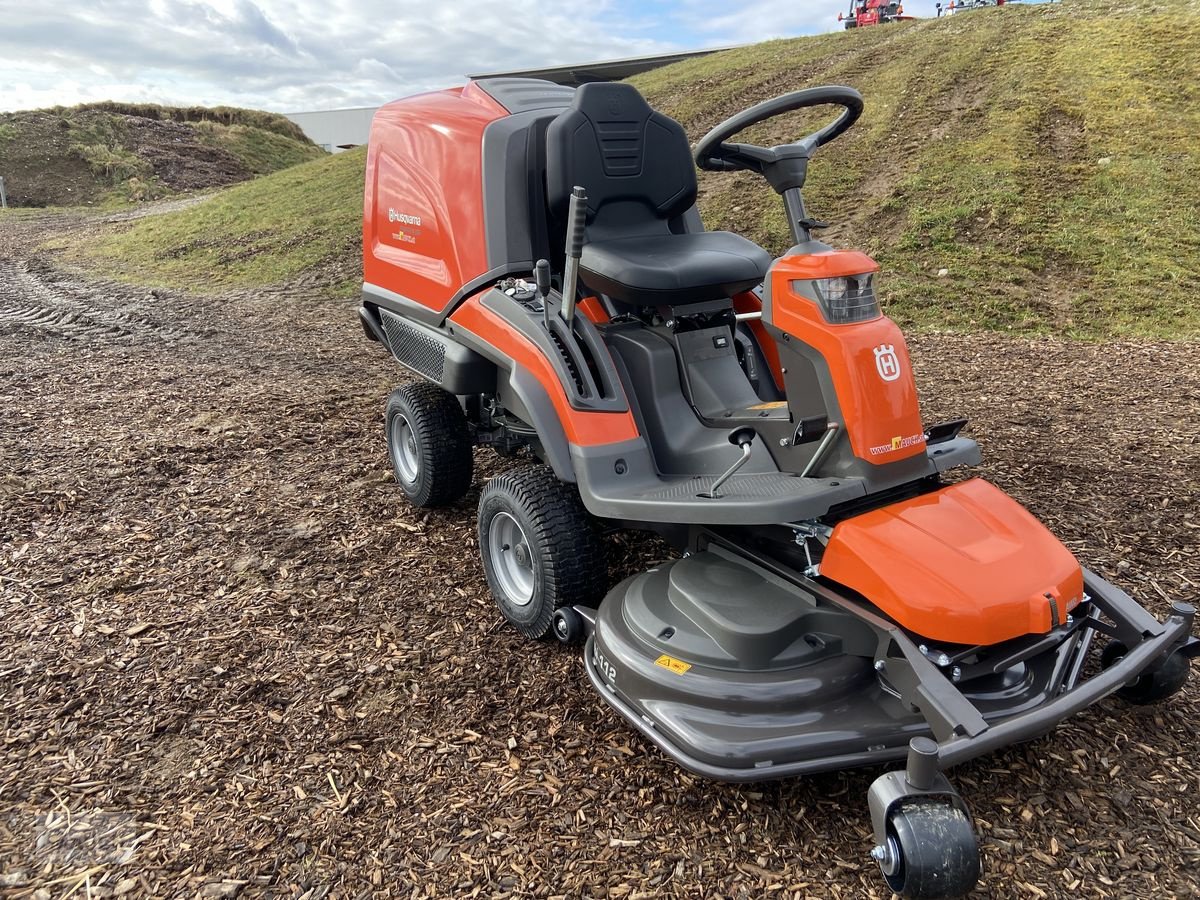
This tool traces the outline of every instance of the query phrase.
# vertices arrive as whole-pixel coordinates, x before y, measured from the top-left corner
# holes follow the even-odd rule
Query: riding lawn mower
[[[786,94],[735,114],[690,148],[683,129],[625,83],[588,83],[576,89],[534,79],[489,78],[384,105],[372,124],[366,173],[362,321],[365,333],[420,378],[396,389],[385,406],[387,443],[398,486],[416,506],[450,505],[469,492],[476,445],[525,460],[483,486],[478,505],[478,541],[487,582],[505,619],[527,637],[583,645],[583,666],[595,692],[651,744],[690,771],[723,782],[753,782],[904,761],[872,782],[867,796],[876,860],[889,887],[907,898],[950,897],[970,891],[981,870],[968,807],[943,772],[959,763],[1040,735],[1112,693],[1138,704],[1163,700],[1182,688],[1200,643],[1191,633],[1194,608],[1180,601],[1161,622],[1122,591],[1087,569],[1027,511],[987,481],[956,474],[981,460],[963,419],[924,425],[905,338],[880,307],[873,259],[817,241],[802,193],[811,157],[852,126],[864,110],[861,94],[846,86],[817,87]],[[738,234],[704,230],[696,208],[696,169],[756,172],[781,196],[794,245],[778,259]],[[609,587],[604,536],[617,528],[655,531],[678,550],[675,557]],[[742,130],[788,112],[827,104],[840,109],[831,123],[793,143],[767,148],[731,141]]]

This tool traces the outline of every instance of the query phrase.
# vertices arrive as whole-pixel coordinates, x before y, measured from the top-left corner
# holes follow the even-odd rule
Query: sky
[[[375,105],[409,94],[460,83],[466,75],[751,42],[835,30],[849,0],[597,0],[227,0],[0,0],[0,112],[108,99],[183,105],[232,105],[288,112]],[[910,0],[906,13],[932,16],[935,0]]]

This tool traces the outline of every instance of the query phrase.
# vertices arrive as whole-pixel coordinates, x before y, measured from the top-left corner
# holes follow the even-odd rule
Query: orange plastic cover
[[[509,114],[472,81],[464,87],[414,96],[381,107],[374,116],[367,155],[363,227],[365,281],[397,293],[433,310],[444,311],[460,287],[487,272],[482,183],[482,135],[488,124]]]
[[[926,453],[926,443],[920,413],[916,385],[906,344],[898,327],[885,316],[853,324],[831,324],[825,321],[815,301],[795,293],[793,283],[876,271],[879,265],[859,251],[832,251],[823,253],[786,256],[776,261],[771,270],[772,324],[818,351],[828,366],[854,455],[870,463],[881,465]]]
[[[1084,588],[1081,568],[1071,552],[1022,506],[986,481],[974,479],[894,504],[837,523],[820,564],[820,574],[858,592],[907,629],[929,640],[970,645],[990,645],[1031,633],[1046,633],[1081,602]]]
[[[639,436],[632,412],[594,412],[573,408],[553,367],[538,347],[500,316],[483,306],[476,295],[469,298],[450,315],[451,322],[481,338],[504,353],[518,365],[528,370],[544,388],[558,414],[568,441],[578,446],[592,446],[629,440]]]

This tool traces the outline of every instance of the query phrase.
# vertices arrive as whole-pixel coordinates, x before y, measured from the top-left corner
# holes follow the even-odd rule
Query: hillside
[[[9,205],[20,207],[84,205],[109,200],[147,200],[189,190],[217,188],[276,171],[323,154],[292,122],[281,115],[233,108],[181,108],[106,102],[70,107],[0,114],[0,173],[5,179]]]
[[[776,41],[681,63],[634,79],[656,106],[681,120],[693,141],[721,119],[762,99],[813,84],[839,82],[857,86],[868,102],[859,126],[816,157],[807,192],[811,214],[832,224],[827,241],[865,248],[881,261],[889,313],[904,324],[1067,333],[1180,335],[1200,333],[1200,178],[1200,55],[1200,5],[1193,0],[1116,4],[1105,0],[1069,0],[1057,4],[984,10],[947,18]],[[180,286],[248,285],[260,278],[295,275],[343,250],[340,292],[353,293],[363,157],[345,154],[248,184],[192,209],[146,220],[101,238],[87,252],[121,277]],[[788,245],[781,205],[768,188],[750,175],[702,175],[701,206],[708,227],[741,231],[777,253]],[[779,119],[744,139],[775,144],[800,137],[811,123]],[[273,256],[254,260],[251,247]]]

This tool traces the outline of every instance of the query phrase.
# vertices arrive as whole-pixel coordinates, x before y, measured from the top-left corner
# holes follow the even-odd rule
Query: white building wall
[[[314,143],[332,153],[342,152],[340,145],[365,145],[368,140],[370,127],[373,116],[378,107],[357,108],[291,113],[285,114],[287,118],[295,122]]]

